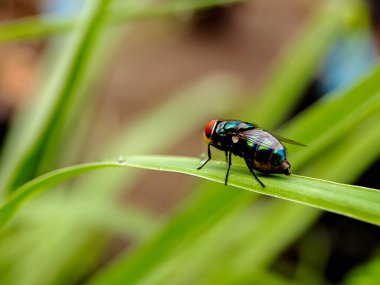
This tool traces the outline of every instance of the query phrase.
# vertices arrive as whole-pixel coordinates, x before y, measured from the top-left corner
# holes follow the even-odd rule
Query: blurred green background
[[[117,160],[128,155],[143,154],[169,154],[201,157],[206,150],[201,134],[205,123],[213,118],[231,118],[249,121],[308,145],[306,149],[289,146],[289,158],[295,173],[303,175],[379,189],[380,85],[380,67],[377,61],[380,39],[380,6],[377,1],[341,0],[312,1],[308,0],[267,1],[199,0],[123,1],[119,0],[57,1],[8,0],[0,2],[0,141],[0,194],[3,203],[17,189],[32,179],[52,170],[84,162]],[[370,285],[380,284],[380,229],[374,225],[289,202],[178,174],[142,171],[133,169],[107,169],[84,175],[61,185],[25,203],[10,221],[0,229],[0,284],[344,284]],[[224,153],[213,152],[213,157],[224,161]]]

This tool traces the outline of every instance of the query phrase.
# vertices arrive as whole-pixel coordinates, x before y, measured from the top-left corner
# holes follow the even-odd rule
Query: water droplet
[[[124,157],[123,156],[119,156],[117,160],[118,163],[124,165],[126,164],[126,161]]]

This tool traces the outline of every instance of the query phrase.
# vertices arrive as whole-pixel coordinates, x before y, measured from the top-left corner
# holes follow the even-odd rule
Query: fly
[[[304,146],[303,144],[272,134],[260,128],[256,125],[251,123],[235,120],[229,120],[225,121],[217,120],[211,120],[206,126],[203,133],[204,140],[208,146],[208,159],[197,169],[199,170],[211,160],[211,146],[216,148],[225,152],[226,160],[228,164],[227,172],[225,178],[225,185],[227,185],[229,172],[231,165],[231,158],[232,154],[243,158],[248,168],[257,181],[264,187],[265,186],[256,175],[254,170],[266,174],[278,173],[287,175],[291,175],[290,164],[287,159],[287,154],[286,149],[281,142]]]

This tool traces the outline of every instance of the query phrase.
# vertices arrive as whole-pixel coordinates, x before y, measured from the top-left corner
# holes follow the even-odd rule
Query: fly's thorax
[[[215,130],[215,132],[222,136],[225,135],[227,136],[237,132],[256,128],[253,124],[236,120],[230,120],[228,121],[220,121],[217,126]]]
[[[235,135],[239,132],[246,130],[254,129],[255,127],[253,124],[236,120],[230,120],[226,121],[219,121],[215,128],[215,130],[213,134],[213,139],[215,143],[221,146],[232,146],[232,145],[237,143],[239,139],[237,135]]]
[[[232,145],[231,137],[231,131],[234,127],[236,124],[230,121],[220,121],[216,126],[212,135],[212,137],[213,143],[217,145],[222,148],[226,148]]]
[[[236,127],[239,124],[235,121],[222,121],[218,123],[215,129],[215,134],[221,137],[225,137],[229,135],[230,135],[231,131],[233,131]]]

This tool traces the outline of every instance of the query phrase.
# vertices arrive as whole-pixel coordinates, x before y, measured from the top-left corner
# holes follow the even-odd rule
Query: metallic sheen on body
[[[279,138],[251,123],[235,120],[211,120],[206,126],[203,136],[205,141],[208,146],[208,159],[197,169],[201,169],[211,158],[211,154],[210,147],[212,146],[225,152],[228,165],[225,181],[226,186],[228,181],[228,176],[231,164],[231,154],[242,157],[250,171],[259,183],[264,187],[266,187],[257,177],[253,170],[267,174],[276,173],[290,175],[290,164],[287,159],[287,154],[286,149],[280,141],[301,145],[301,144],[285,138]]]

